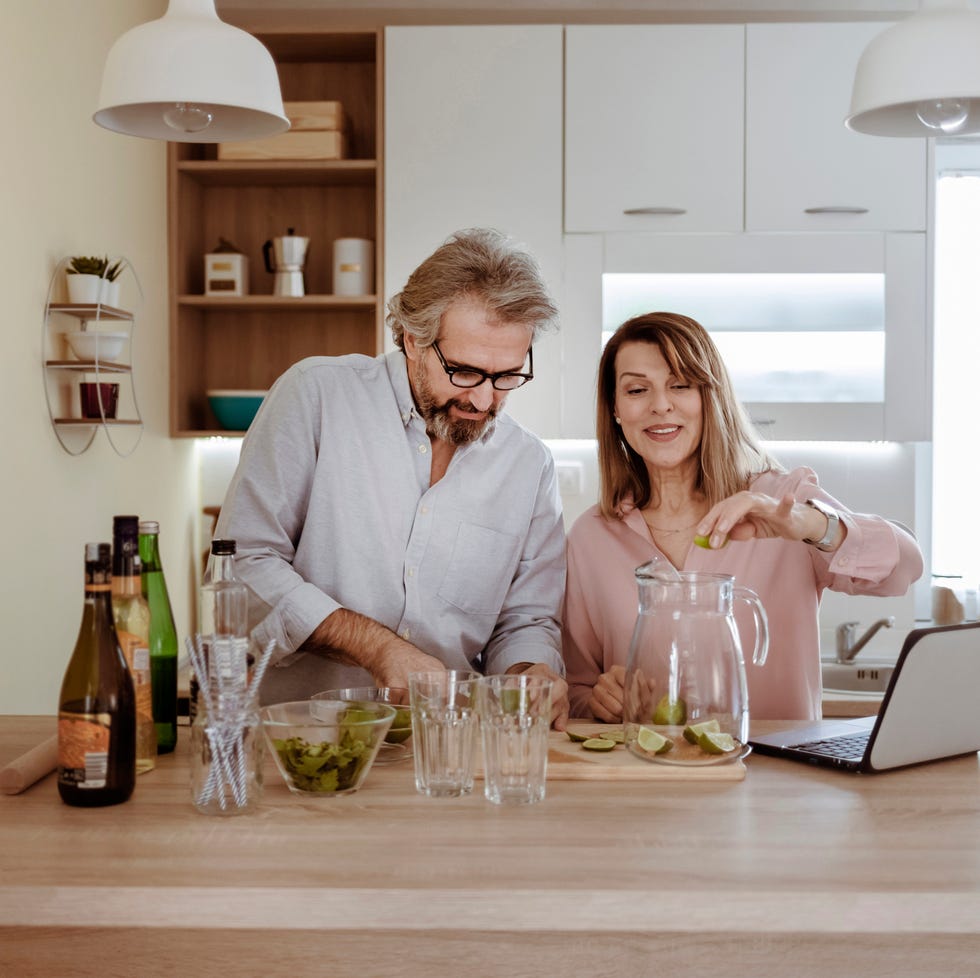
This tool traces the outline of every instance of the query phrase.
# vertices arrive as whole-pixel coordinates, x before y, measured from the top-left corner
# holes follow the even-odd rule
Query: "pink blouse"
[[[788,473],[763,473],[749,488],[777,498],[791,492],[798,501],[816,497],[837,509],[848,531],[838,551],[828,555],[805,543],[774,538],[733,541],[717,551],[690,545],[682,570],[732,574],[737,584],[753,589],[760,598],[768,616],[770,643],[767,663],[760,667],[746,663],[751,716],[760,719],[816,719],[821,713],[818,608],[824,588],[845,593],[886,596],[903,595],[923,571],[922,555],[912,535],[879,516],[853,513],[819,487],[814,471],[803,466]],[[594,505],[576,520],[568,536],[568,568],[564,615],[563,646],[572,716],[589,717],[588,701],[597,678],[615,664],[626,665],[639,600],[633,569],[660,554],[639,511],[631,507],[620,520],[607,521]],[[747,607],[736,609],[744,654],[750,658],[754,633]]]

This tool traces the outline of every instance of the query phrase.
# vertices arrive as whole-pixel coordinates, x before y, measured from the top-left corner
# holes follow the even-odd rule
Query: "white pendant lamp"
[[[92,116],[98,125],[119,133],[155,139],[199,143],[225,142],[270,136],[290,128],[284,112],[276,66],[268,50],[253,36],[218,19],[213,0],[170,0],[165,16],[129,30],[114,43],[106,60],[97,112]]]
[[[849,117],[845,121],[847,127],[857,132],[882,136],[917,137],[974,135],[980,132],[980,13],[970,9],[965,0],[923,0],[921,9],[917,13],[887,29],[871,41],[861,56],[856,70]]]

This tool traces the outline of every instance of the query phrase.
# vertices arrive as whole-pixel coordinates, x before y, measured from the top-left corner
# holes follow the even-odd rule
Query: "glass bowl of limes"
[[[380,748],[376,763],[383,764],[407,760],[412,757],[412,727],[409,689],[400,687],[351,687],[327,690],[314,694],[313,701],[353,701],[385,703],[394,706],[396,714]]]
[[[368,701],[320,701],[305,700],[269,705],[260,710],[264,734],[277,766],[290,791],[308,798],[327,798],[353,793],[361,787],[376,758],[380,747],[395,717],[396,709],[384,703]]]

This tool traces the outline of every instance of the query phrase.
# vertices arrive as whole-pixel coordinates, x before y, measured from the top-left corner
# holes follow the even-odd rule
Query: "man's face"
[[[475,388],[460,388],[453,385],[433,348],[418,347],[413,336],[405,335],[405,350],[409,363],[409,378],[417,408],[431,436],[454,445],[460,445],[477,440],[490,429],[509,392],[496,390],[488,379]],[[502,324],[489,318],[483,302],[464,297],[450,305],[443,317],[438,343],[440,351],[450,367],[470,367],[492,374],[504,372],[524,372],[531,339],[531,329],[521,324]]]

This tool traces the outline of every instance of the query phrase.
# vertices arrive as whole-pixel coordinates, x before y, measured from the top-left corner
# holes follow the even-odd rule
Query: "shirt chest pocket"
[[[465,612],[473,614],[498,614],[502,606],[515,573],[520,553],[520,539],[516,536],[471,523],[460,523],[438,594],[441,599]]]

